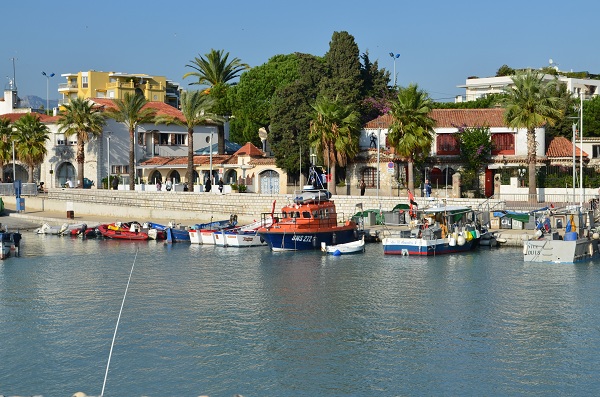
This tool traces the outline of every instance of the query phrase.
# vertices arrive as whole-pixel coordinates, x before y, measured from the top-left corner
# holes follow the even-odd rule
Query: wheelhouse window
[[[440,134],[436,136],[436,149],[437,155],[460,155],[460,149],[459,142],[456,138],[454,134]]]
[[[495,133],[491,135],[492,149],[492,155],[514,155],[515,153],[514,134],[510,133]]]

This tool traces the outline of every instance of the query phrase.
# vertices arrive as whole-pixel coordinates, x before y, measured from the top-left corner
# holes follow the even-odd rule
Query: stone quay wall
[[[262,213],[271,213],[274,200],[276,213],[280,212],[282,206],[293,202],[294,194],[280,194],[230,193],[226,194],[189,192],[160,192],[88,189],[50,189],[48,193],[37,196],[25,197],[25,210],[33,209],[60,212],[73,211],[79,217],[84,215],[131,220],[172,219],[178,222],[188,221],[199,222],[229,218],[233,214],[237,215],[239,222],[249,222],[260,219]],[[332,197],[336,204],[339,222],[348,219],[359,211],[357,205],[362,204],[362,210],[377,209],[390,212],[396,204],[408,204],[408,197],[358,196],[336,195]],[[450,205],[465,205],[485,211],[491,208],[495,210],[504,209],[502,202],[477,199],[432,198],[428,199],[416,198],[420,208],[432,202],[445,200]],[[12,198],[5,196],[4,201]]]

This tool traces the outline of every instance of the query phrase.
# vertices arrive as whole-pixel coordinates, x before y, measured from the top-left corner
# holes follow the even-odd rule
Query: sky
[[[158,75],[179,83],[186,89],[193,78],[182,79],[184,74],[193,70],[186,66],[195,58],[207,54],[211,49],[222,50],[252,66],[262,65],[275,55],[298,52],[321,56],[326,54],[333,32],[345,31],[353,36],[361,54],[368,52],[370,59],[397,76],[397,85],[404,86],[415,83],[437,101],[453,101],[455,96],[466,93],[460,88],[469,76],[490,77],[504,64],[514,68],[539,68],[549,65],[550,58],[560,70],[600,73],[600,59],[596,46],[597,17],[600,13],[600,2],[589,0],[556,1],[520,0],[491,1],[439,0],[422,1],[384,0],[373,2],[313,0],[293,1],[246,1],[230,0],[225,2],[133,0],[90,2],[67,0],[56,3],[33,0],[29,2],[12,1],[1,4],[3,38],[0,42],[0,73],[4,86],[15,76],[19,96],[36,95],[44,99],[48,88],[50,99],[59,99],[58,84],[67,82],[60,74],[91,70]],[[42,71],[56,74],[51,79],[42,75]],[[401,56],[392,58],[390,52]]]

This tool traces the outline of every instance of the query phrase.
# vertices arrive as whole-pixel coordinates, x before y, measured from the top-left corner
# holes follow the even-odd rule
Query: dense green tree
[[[218,123],[222,123],[222,119],[215,115],[208,112],[212,107],[214,103],[214,99],[205,92],[197,91],[184,92],[181,97],[181,110],[183,114],[183,118],[171,116],[160,116],[155,119],[155,123],[175,124],[187,128],[187,142],[188,148],[187,159],[186,180],[188,184],[189,191],[194,192],[194,179],[193,181],[194,166],[193,162],[194,156],[194,127],[198,126]]]
[[[506,96],[501,102],[505,108],[504,119],[507,126],[516,129],[525,128],[527,132],[527,155],[529,182],[529,200],[536,200],[537,195],[536,176],[536,164],[537,160],[536,149],[536,136],[535,129],[547,125],[552,125],[563,115],[558,106],[560,101],[557,95],[556,82],[545,82],[543,74],[532,70],[519,73],[512,78],[514,84],[505,88]]]
[[[46,145],[46,140],[50,140],[50,132],[47,126],[43,124],[37,114],[28,113],[13,123],[15,144],[15,149],[18,159],[28,165],[29,170],[28,183],[33,183],[35,166],[40,164],[44,159],[47,152]]]
[[[496,77],[511,76],[512,76],[515,74],[515,70],[504,64],[498,69],[496,73]]]
[[[584,136],[600,136],[600,96],[595,96],[590,99],[583,102],[583,132]],[[575,120],[570,119],[571,123]]]
[[[135,188],[135,135],[138,124],[149,123],[154,121],[155,113],[153,109],[146,107],[147,101],[142,95],[137,95],[126,93],[123,99],[114,99],[115,108],[108,108],[105,112],[105,116],[125,124],[129,133],[129,187],[132,192]]]
[[[331,98],[337,97],[343,104],[350,104],[357,108],[362,98],[363,88],[363,81],[361,77],[361,67],[359,50],[353,36],[345,31],[333,33],[329,46],[329,50],[324,56],[327,67],[327,74],[321,81],[321,86],[319,91],[319,95]]]
[[[323,165],[330,169],[330,182],[328,187],[332,194],[336,194],[336,166],[346,167],[348,159],[352,159],[358,153],[359,149],[358,143],[361,125],[359,113],[353,109],[353,105],[344,103],[338,99],[332,100],[326,97],[319,97],[313,107],[316,112],[315,118],[311,121],[309,139],[311,144],[315,148],[318,155],[323,157]]]
[[[238,84],[231,89],[232,99],[232,110],[231,139],[241,144],[249,141],[258,146],[261,142],[258,133],[259,128],[265,128],[268,132],[271,121],[269,113],[273,98],[277,90],[290,84],[299,78],[297,54],[276,55],[263,65],[255,67],[242,75]]]
[[[271,121],[268,136],[269,145],[276,158],[277,165],[291,174],[297,175],[300,169],[308,170],[309,158],[308,154],[310,145],[308,138],[310,125],[314,112],[312,105],[317,99],[319,83],[325,73],[325,63],[323,58],[307,54],[296,53],[298,68],[299,78],[290,84],[275,91],[269,113]]]
[[[416,84],[412,84],[407,87],[398,89],[397,99],[391,103],[391,113],[393,120],[389,128],[388,143],[395,148],[397,154],[406,159],[408,164],[408,189],[414,193],[414,184],[413,165],[416,159],[428,156],[433,142],[435,121],[430,116],[432,102],[428,95],[425,91],[419,89]]]
[[[556,84],[556,94],[558,101],[556,107],[561,110],[561,116],[556,121],[554,125],[545,125],[545,132],[547,137],[551,137],[562,136],[571,138],[573,134],[573,124],[578,116],[579,100],[576,98],[569,92],[565,83],[557,81]]]
[[[236,57],[229,61],[229,52],[224,54],[224,50],[212,50],[204,56],[197,57],[186,66],[196,71],[184,74],[183,78],[192,77],[196,77],[198,80],[189,84],[204,85],[208,86],[207,92],[211,94],[216,102],[213,112],[227,117],[231,114],[227,111],[228,86],[235,85],[232,80],[236,78],[245,70],[250,69],[250,66]],[[224,128],[223,124],[219,124],[218,129],[218,154],[224,154],[225,150],[225,145]]]
[[[3,178],[4,174],[4,166],[8,164],[12,159],[12,147],[13,135],[14,133],[9,119],[0,116],[0,178]]]
[[[98,108],[94,107],[94,104],[86,99],[79,97],[71,100],[68,104],[63,105],[63,109],[60,114],[58,121],[59,131],[63,132],[66,137],[75,136],[77,141],[76,161],[78,168],[78,186],[84,186],[85,143],[86,145],[91,138],[101,136],[105,120]]]
[[[361,78],[363,82],[362,100],[359,105],[358,109],[361,115],[362,122],[365,123],[376,118],[381,115],[385,114],[389,109],[389,103],[393,98],[392,91],[388,88],[390,81],[390,73],[384,69],[379,69],[377,60],[372,63],[367,52],[361,55],[362,62],[361,73]]]

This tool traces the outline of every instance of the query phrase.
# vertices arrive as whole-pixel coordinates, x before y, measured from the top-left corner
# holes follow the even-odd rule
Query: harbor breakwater
[[[88,189],[50,189],[47,193],[24,197],[24,212],[32,210],[62,212],[72,211],[78,216],[117,217],[129,219],[173,219],[179,221],[209,221],[213,219],[226,218],[233,214],[237,215],[240,221],[247,222],[260,219],[261,214],[272,212],[274,206],[275,213],[279,212],[281,207],[293,201],[294,194],[216,193],[181,192],[158,192]],[[398,204],[408,204],[408,197],[387,197],[334,195],[332,198],[336,204],[339,222],[350,218],[360,210],[375,209],[390,211]],[[437,201],[446,201],[448,205],[466,205],[477,209],[485,200],[471,199],[441,199]],[[486,200],[486,206],[497,209],[504,207],[502,202]],[[431,199],[416,198],[420,208],[431,202]],[[5,205],[12,207],[16,198],[4,196]]]

